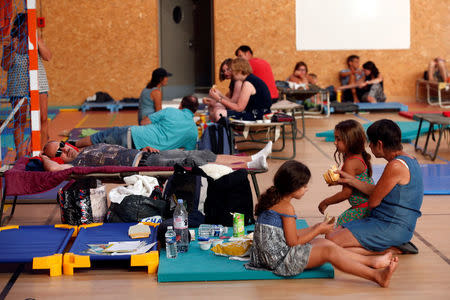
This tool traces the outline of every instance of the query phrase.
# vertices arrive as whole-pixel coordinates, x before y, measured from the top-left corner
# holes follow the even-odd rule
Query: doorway
[[[170,79],[168,85],[163,88],[163,96],[164,100],[168,100],[176,98],[181,98],[186,95],[207,92],[211,86],[214,75],[212,17],[212,1],[208,0],[160,0],[160,58],[161,66],[174,75]]]

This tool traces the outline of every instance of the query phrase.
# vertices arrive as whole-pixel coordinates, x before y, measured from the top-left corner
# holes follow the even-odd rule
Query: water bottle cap
[[[168,226],[167,229],[169,230],[173,229],[173,226]]]
[[[177,202],[183,204],[183,199],[178,199]]]

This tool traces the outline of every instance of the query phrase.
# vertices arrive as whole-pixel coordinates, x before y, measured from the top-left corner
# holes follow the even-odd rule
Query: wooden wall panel
[[[124,97],[138,97],[141,90],[150,79],[152,70],[158,66],[158,0],[127,0],[119,1],[97,0],[83,0],[75,1],[47,0],[42,2],[41,15],[46,18],[46,27],[41,31],[45,41],[53,53],[53,59],[45,64],[50,85],[49,105],[79,105],[89,96],[98,91],[108,92],[112,97],[118,100]]]
[[[389,100],[404,99],[414,99],[415,87],[415,80],[422,75],[429,61],[436,56],[442,56],[450,62],[450,6],[448,1],[434,0],[411,0],[411,48],[407,50],[363,50],[353,51],[349,50],[329,51],[297,51],[295,45],[295,1],[291,0],[268,1],[262,0],[247,1],[243,0],[228,1],[223,0],[216,0],[214,10],[216,71],[225,57],[234,57],[234,50],[242,44],[247,44],[252,48],[256,57],[264,58],[271,64],[276,79],[282,80],[288,77],[297,61],[303,60],[307,63],[310,71],[319,75],[320,86],[338,85],[338,71],[346,66],[346,57],[351,54],[359,55],[362,63],[368,60],[374,61],[384,76],[385,80],[385,90]],[[320,10],[316,15],[320,19]]]
[[[86,97],[98,91],[106,91],[116,99],[133,96],[137,97],[151,75],[151,71],[159,65],[159,41],[158,0],[128,0],[116,1],[98,0],[94,1],[86,0],[73,1],[45,0],[38,9],[39,14],[46,18],[46,26],[42,31],[44,39],[54,54],[52,61],[45,63],[51,88],[49,101],[50,105],[80,105]],[[296,62],[302,59],[306,62],[311,72],[317,73],[321,86],[338,84],[337,72],[345,66],[345,60],[348,55],[354,53],[360,56],[362,62],[373,60],[379,67],[385,78],[385,89],[390,101],[399,98],[414,99],[414,82],[423,72],[429,60],[438,55],[450,60],[450,10],[448,1],[436,0],[411,0],[411,50],[317,51],[296,51],[295,46],[295,0],[233,0],[214,0],[214,40],[216,77],[218,68],[222,60],[227,57],[234,57],[234,51],[240,44],[249,44],[257,56],[266,59],[272,66],[276,79],[285,79],[291,72]]]

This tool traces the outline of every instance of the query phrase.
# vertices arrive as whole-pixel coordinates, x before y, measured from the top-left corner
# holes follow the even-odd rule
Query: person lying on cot
[[[421,215],[421,209],[424,189],[421,169],[416,159],[403,151],[401,140],[401,130],[394,121],[383,119],[373,123],[367,130],[367,135],[370,142],[369,147],[376,158],[385,158],[388,162],[380,179],[376,185],[361,181],[354,176],[342,171],[338,171],[341,176],[339,183],[348,185],[369,196],[368,204],[370,209],[370,214],[365,218],[356,220],[343,224],[327,235],[328,239],[343,247],[360,254],[371,255],[389,252],[396,254],[414,254],[418,253],[417,247],[410,242],[414,232],[417,220]]]
[[[262,150],[251,156],[217,155],[208,150],[183,150],[179,149],[162,151],[149,147],[145,147],[140,151],[136,149],[128,149],[119,145],[103,144],[104,143],[88,146],[81,150],[65,142],[49,141],[44,147],[40,155],[45,171],[58,171],[70,168],[76,166],[88,166],[92,167],[109,165],[112,166],[131,166],[135,167],[154,166],[172,167],[177,163],[185,167],[201,166],[210,163],[224,165],[233,168],[268,169],[266,158],[272,151],[272,142],[269,142]],[[58,156],[63,163],[61,164],[52,160]]]
[[[166,108],[154,113],[149,116],[149,120],[150,124],[139,126],[131,126],[113,127],[103,130],[92,135],[73,142],[76,147],[81,148],[96,144],[103,143],[119,145],[128,148],[141,149],[148,146],[160,150],[170,150],[179,148],[183,148],[187,150],[195,150],[198,136],[198,130],[193,118],[199,104],[197,97],[191,95],[183,97],[178,109],[174,108]]]

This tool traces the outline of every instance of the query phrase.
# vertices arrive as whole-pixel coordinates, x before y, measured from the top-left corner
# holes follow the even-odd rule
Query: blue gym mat
[[[128,228],[138,223],[105,223],[101,225],[93,227],[81,228],[69,252],[75,254],[90,256],[90,261],[111,260],[120,260],[129,259],[131,255],[119,255],[115,256],[107,255],[95,255],[84,253],[82,252],[89,248],[86,244],[103,244],[116,241],[132,241],[143,240],[150,244],[157,241],[157,227],[150,226],[151,233],[149,238],[141,239],[131,239],[128,235]],[[149,251],[157,250],[157,244],[155,244]]]
[[[108,110],[111,112],[117,112],[119,109],[118,103],[117,101],[103,102],[93,102],[85,101],[81,106],[80,108],[84,114],[87,110],[95,109],[103,109]]]
[[[424,191],[424,195],[450,195],[450,164],[422,164],[420,166],[422,171],[423,177]],[[372,176],[375,182],[377,182],[381,176],[384,169],[386,165],[373,165],[373,174]]]
[[[17,229],[8,229],[0,231],[0,263],[25,263],[32,262],[34,257],[41,257],[61,253],[63,252],[74,230],[73,229],[57,228],[51,225],[42,225],[38,226],[21,226]]]
[[[192,241],[189,246],[189,251],[186,253],[179,253],[177,259],[167,259],[165,250],[160,250],[160,258],[158,272],[158,282],[175,282],[198,281],[218,281],[241,280],[258,280],[281,279],[286,279],[286,277],[277,276],[270,271],[248,270],[244,267],[245,262],[227,259],[227,257],[215,255],[211,250],[205,251],[200,249],[197,241]],[[331,264],[327,263],[320,267],[313,269],[306,270],[299,275],[287,278],[291,279],[310,278],[334,278],[334,269]],[[307,224],[305,220],[297,220],[297,228],[306,228]],[[253,225],[246,227],[246,231],[255,229]]]
[[[359,102],[361,103],[355,103],[359,106],[359,111],[394,111],[392,110],[399,111],[408,111],[408,106],[404,104],[396,102],[388,102],[368,103],[363,103]]]
[[[378,103],[354,103],[359,106],[359,111],[371,111],[375,112],[388,111],[408,111],[408,106],[404,104],[397,102],[380,102]],[[330,107],[330,113],[334,113],[334,107]],[[324,108],[325,113],[327,113],[327,108],[325,105]]]
[[[419,122],[415,121],[397,121],[396,123],[398,124],[401,130],[402,134],[402,143],[408,143],[412,141],[416,138],[419,126]],[[334,142],[334,130],[329,130],[322,132],[316,133],[316,137],[325,137],[325,142]],[[421,129],[421,134],[427,134],[429,127],[429,122],[423,122]],[[362,124],[365,131],[373,122]]]

